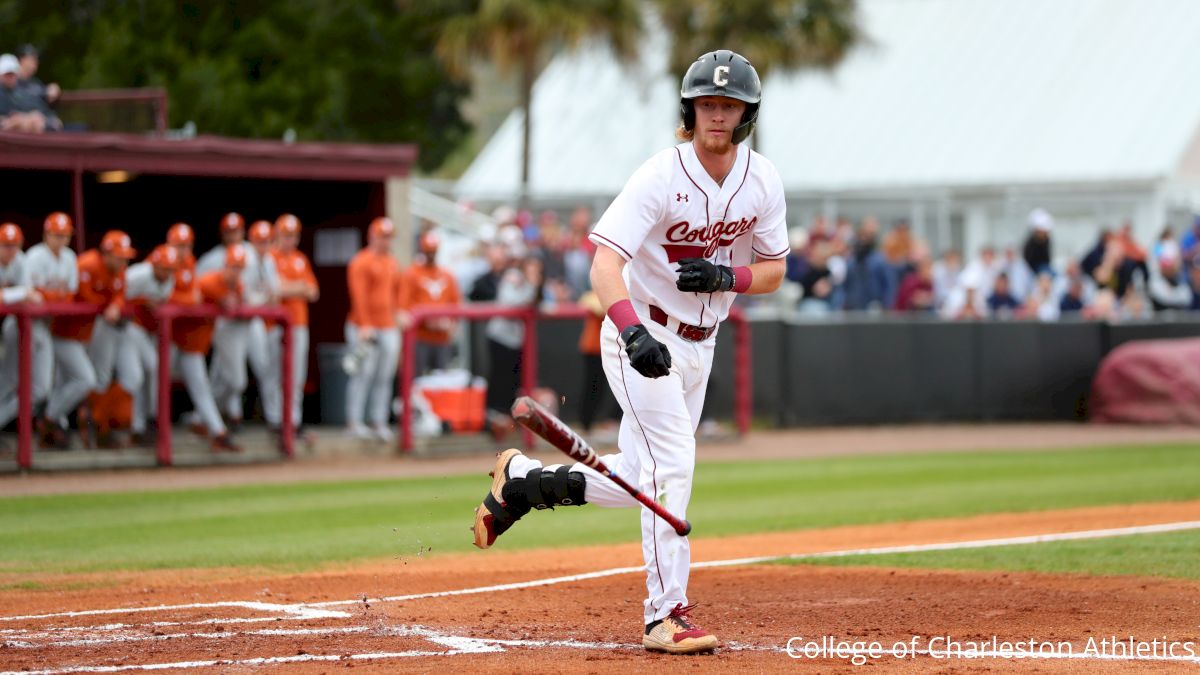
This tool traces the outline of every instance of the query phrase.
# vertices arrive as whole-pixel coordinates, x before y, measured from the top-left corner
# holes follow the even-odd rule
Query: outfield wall
[[[1200,337],[1200,316],[1188,315],[1145,322],[1117,324],[1081,321],[1040,322],[1030,321],[939,322],[889,318],[794,324],[777,320],[752,322],[754,416],[775,426],[962,421],[1036,420],[1083,420],[1091,379],[1104,355],[1128,340]],[[545,321],[539,325],[540,381],[566,397],[562,410],[565,419],[576,420],[582,364],[577,348],[580,325],[577,321]],[[705,407],[706,416],[730,421],[733,409],[732,329],[719,332],[716,361]]]

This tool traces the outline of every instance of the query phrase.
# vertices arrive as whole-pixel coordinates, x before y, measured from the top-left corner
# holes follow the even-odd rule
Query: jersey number
[[[713,80],[714,84],[722,87],[728,84],[728,75],[730,71],[730,66],[718,66],[714,69]]]

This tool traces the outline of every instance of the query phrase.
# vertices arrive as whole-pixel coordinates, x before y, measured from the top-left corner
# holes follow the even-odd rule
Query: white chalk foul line
[[[109,614],[170,611],[230,607],[284,613],[295,619],[346,618],[351,615],[345,612],[323,610],[318,608],[355,605],[365,603],[399,602],[422,599],[478,594],[562,584],[645,571],[643,566],[630,566],[570,575],[470,588],[381,597],[294,604],[282,604],[238,601],[105,609],[18,616],[0,616],[0,622]],[[1200,521],[1183,521],[1161,524],[1012,537],[917,545],[879,547],[796,554],[749,557],[692,563],[692,568],[712,568],[780,561],[898,553],[942,551],[1113,537],[1200,529]],[[208,623],[223,622],[244,623],[275,620],[271,618],[239,618],[235,619],[209,619]]]

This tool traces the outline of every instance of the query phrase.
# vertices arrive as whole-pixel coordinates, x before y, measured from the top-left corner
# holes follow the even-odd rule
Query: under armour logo
[[[689,195],[682,193],[676,193],[676,201],[678,202],[682,201],[685,202],[689,201]]]

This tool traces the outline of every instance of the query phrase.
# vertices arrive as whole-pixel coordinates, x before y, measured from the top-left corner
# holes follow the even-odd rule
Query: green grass
[[[0,573],[55,572],[234,566],[300,570],[332,562],[472,550],[469,529],[472,511],[487,489],[487,460],[480,459],[481,475],[399,480],[316,483],[125,493],[0,498]],[[709,462],[699,464],[689,515],[698,537],[1005,512],[1031,511],[1097,505],[1200,498],[1200,449],[1182,444],[1039,452],[900,455],[756,462]],[[562,507],[553,513],[532,513],[500,541],[501,548],[557,547],[639,540],[637,511]]]
[[[1093,575],[1132,575],[1200,579],[1200,531],[1192,530],[1160,534],[1120,536],[1108,538],[929,552],[854,556],[820,559],[814,558],[780,561],[786,564],[920,568],[967,570],[997,570],[1027,572],[1070,573]]]

